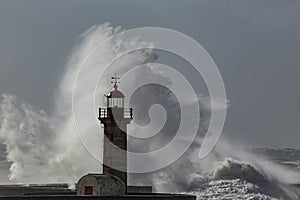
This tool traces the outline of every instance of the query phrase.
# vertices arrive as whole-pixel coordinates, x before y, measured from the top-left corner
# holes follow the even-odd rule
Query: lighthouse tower
[[[103,161],[103,174],[108,174],[116,176],[120,178],[125,184],[127,187],[127,126],[133,118],[132,112],[132,108],[124,108],[124,100],[125,96],[122,92],[118,90],[118,76],[112,77],[113,89],[106,96],[105,94],[107,106],[106,108],[99,108],[99,118],[100,122],[104,125],[104,138]]]

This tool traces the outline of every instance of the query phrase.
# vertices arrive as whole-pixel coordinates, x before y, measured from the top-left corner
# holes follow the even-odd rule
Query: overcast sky
[[[222,136],[232,140],[255,146],[280,147],[295,147],[300,148],[300,134],[299,130],[300,114],[300,1],[284,0],[219,1],[215,0],[197,1],[156,1],[152,0],[144,1],[137,0],[133,1],[67,0],[0,0],[0,93],[7,93],[15,95],[27,102],[37,106],[49,113],[53,106],[53,96],[61,76],[62,70],[77,40],[79,35],[95,24],[102,24],[108,21],[117,26],[122,26],[127,29],[148,26],[156,26],[174,29],[189,35],[203,45],[216,63],[223,77],[230,105],[224,131]]]

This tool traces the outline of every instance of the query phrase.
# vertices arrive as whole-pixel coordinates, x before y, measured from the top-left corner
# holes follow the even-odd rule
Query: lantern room
[[[124,108],[124,99],[125,97],[123,93],[117,89],[118,87],[116,83],[114,85],[114,89],[106,95],[105,95],[107,99],[107,107],[110,108]]]
[[[113,88],[109,93],[105,95],[106,99],[106,108],[99,108],[99,120],[104,119],[111,119],[118,120],[127,118],[131,119],[133,118],[132,113],[132,108],[124,108],[125,100],[125,96],[122,92],[118,90],[118,79],[120,78],[115,75],[116,76],[112,77]]]

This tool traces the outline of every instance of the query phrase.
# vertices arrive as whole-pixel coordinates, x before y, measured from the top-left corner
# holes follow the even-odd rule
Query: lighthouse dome
[[[116,89],[113,90],[106,95],[107,98],[124,98],[125,96],[122,92]]]

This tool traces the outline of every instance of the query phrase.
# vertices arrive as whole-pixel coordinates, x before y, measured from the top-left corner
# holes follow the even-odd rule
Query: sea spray
[[[69,61],[66,65],[54,100],[55,106],[50,117],[44,111],[29,104],[23,102],[16,97],[11,95],[3,95],[1,103],[1,119],[0,123],[1,129],[0,136],[1,142],[5,145],[7,153],[7,160],[11,163],[9,177],[10,181],[27,183],[36,182],[71,182],[75,183],[82,175],[89,172],[93,172],[97,173],[101,172],[101,164],[91,156],[87,150],[82,144],[76,132],[72,110],[72,89],[76,75],[83,61],[95,45],[100,43],[117,33],[123,30],[121,27],[113,27],[108,23],[104,23],[106,24],[93,26],[79,37],[79,41],[73,50],[70,56]],[[110,41],[99,47],[93,55],[88,59],[85,78],[77,88],[78,95],[73,99],[75,102],[79,111],[84,117],[80,123],[86,138],[91,138],[90,140],[96,143],[94,146],[99,153],[96,157],[101,161],[101,129],[94,115],[83,115],[88,107],[90,107],[90,100],[93,94],[85,94],[86,88],[94,87],[96,80],[91,80],[89,74],[93,74],[101,68],[105,68],[114,58],[126,51],[127,48],[133,46],[137,48],[147,47],[147,49],[133,52],[123,56],[120,62],[116,62],[107,73],[103,82],[98,89],[98,94],[97,105],[104,105],[102,96],[110,87],[110,76],[114,73],[120,73],[121,75],[124,66],[133,66],[143,64],[156,59],[150,48],[149,44],[137,41],[123,41],[121,36]],[[93,123],[97,123],[97,129],[91,129]]]
[[[15,96],[4,94],[1,101],[0,108],[1,113],[0,118],[0,122],[1,126],[0,131],[0,138],[3,144],[5,145],[7,153],[7,161],[12,163],[10,169],[9,180],[25,181],[27,178],[33,181],[37,171],[43,176],[43,173],[48,173],[47,171],[43,170],[45,165],[47,167],[49,158],[53,157],[53,147],[54,149],[53,141],[55,137],[54,132],[55,132],[52,125],[54,124],[45,112],[23,102],[19,100]]]

